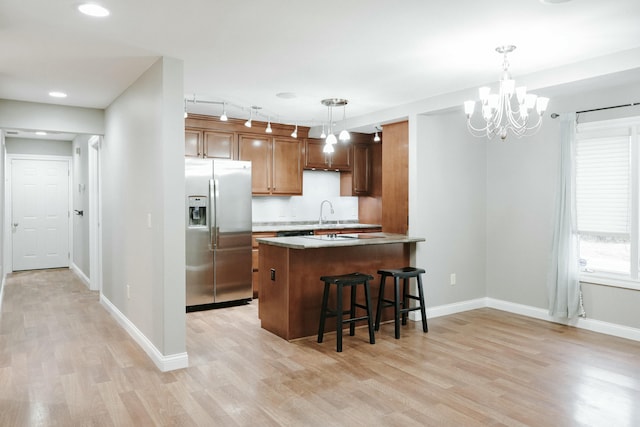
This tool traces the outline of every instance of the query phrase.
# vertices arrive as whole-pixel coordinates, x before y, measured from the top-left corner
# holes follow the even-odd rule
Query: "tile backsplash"
[[[303,171],[303,196],[276,197],[272,196],[262,197],[252,197],[252,214],[253,222],[281,222],[304,221],[318,221],[320,214],[320,206],[323,200],[330,200],[334,210],[333,215],[328,204],[323,207],[323,219],[329,221],[358,221],[358,197],[340,197],[340,173],[331,171]]]

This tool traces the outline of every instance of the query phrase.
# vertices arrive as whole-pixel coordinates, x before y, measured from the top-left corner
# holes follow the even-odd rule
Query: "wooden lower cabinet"
[[[258,238],[275,237],[277,233],[273,232],[261,232],[257,233],[252,233],[252,280],[253,298],[258,298],[259,294],[259,246],[256,240]]]

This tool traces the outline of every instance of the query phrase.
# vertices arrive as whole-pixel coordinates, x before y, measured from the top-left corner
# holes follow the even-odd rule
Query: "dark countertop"
[[[338,247],[387,244],[398,243],[412,243],[425,241],[425,238],[413,237],[399,234],[383,233],[377,232],[375,233],[339,234],[334,237],[327,235],[304,236],[282,237],[258,238],[257,243],[296,249],[309,249]]]
[[[295,222],[273,223],[255,223],[252,228],[252,232],[266,232],[289,231],[321,230],[332,230],[357,229],[378,228],[382,225],[374,224],[366,224],[346,221],[344,222],[329,222],[321,224],[317,222]]]

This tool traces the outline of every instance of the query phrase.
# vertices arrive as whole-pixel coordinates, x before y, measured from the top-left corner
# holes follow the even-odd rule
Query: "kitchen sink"
[[[320,235],[302,236],[305,238],[320,240],[330,240],[334,241],[335,240],[352,239],[356,239],[358,238],[358,234],[323,234],[325,235]]]

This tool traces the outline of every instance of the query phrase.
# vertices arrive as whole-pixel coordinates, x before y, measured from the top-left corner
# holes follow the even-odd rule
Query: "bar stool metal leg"
[[[329,293],[330,287],[330,283],[325,283],[324,288],[321,313],[319,325],[317,343],[323,343],[323,337],[325,325],[327,308]]]
[[[400,297],[399,278],[394,276],[394,316],[395,336],[396,340],[400,338],[400,313],[401,307],[400,309],[401,301]]]
[[[343,287],[341,284],[337,284],[337,300],[336,305],[337,303],[336,314],[336,323],[337,345],[337,352],[342,352],[342,339],[343,333],[342,329],[343,323],[343,300],[342,295],[343,291]]]
[[[419,299],[421,315],[422,320],[423,332],[428,332],[428,329],[426,312],[424,300],[424,292],[421,279],[421,275],[417,275],[417,284],[419,295]]]
[[[379,292],[376,312],[375,331],[378,331],[380,326],[381,316],[382,311],[384,303],[384,292],[386,276],[382,274],[380,281]]]
[[[367,316],[368,328],[369,332],[370,344],[375,344],[375,340],[373,324],[373,320],[371,315],[370,290],[368,281],[365,281],[364,289],[365,295],[365,300]]]

